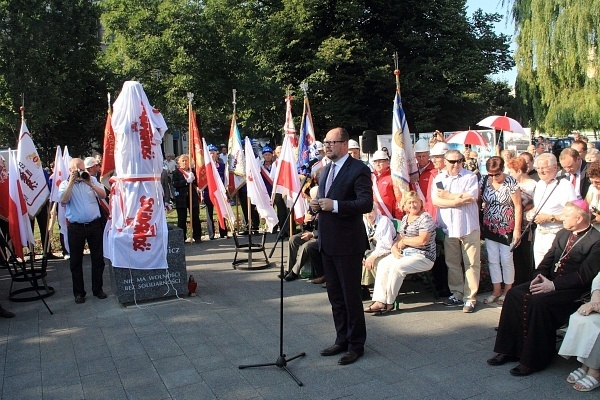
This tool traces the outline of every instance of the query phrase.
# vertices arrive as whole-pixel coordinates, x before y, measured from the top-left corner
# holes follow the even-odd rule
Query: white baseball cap
[[[97,165],[98,164],[97,160],[93,157],[86,157],[84,161],[84,166],[87,170],[87,168],[91,168]]]
[[[348,149],[360,149],[358,142],[352,139],[350,139],[348,143]]]
[[[373,161],[382,160],[389,160],[388,156],[387,155],[384,151],[378,150],[373,155]]]
[[[430,151],[430,156],[441,156],[445,155],[446,152],[450,150],[448,144],[444,142],[437,142]]]
[[[322,142],[318,141],[316,141],[313,143],[317,151],[325,150],[324,149]]]
[[[420,139],[415,143],[414,150],[416,152],[428,152],[430,151],[429,142],[425,139]]]

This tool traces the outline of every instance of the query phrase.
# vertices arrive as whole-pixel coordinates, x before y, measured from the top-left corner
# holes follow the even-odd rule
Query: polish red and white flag
[[[16,256],[22,259],[24,258],[23,248],[35,243],[27,208],[27,204],[23,194],[21,178],[19,180],[19,171],[16,151],[9,151],[10,154],[9,159],[9,232],[13,246],[14,251]]]
[[[292,207],[294,201],[300,192],[301,188],[300,178],[297,173],[296,164],[290,137],[285,135],[280,156],[278,159],[279,163],[274,181],[272,196],[279,193],[286,197],[286,203],[288,208]],[[306,201],[301,194],[300,197],[294,206],[294,219],[301,224],[308,209]]]
[[[227,197],[225,188],[219,176],[218,172],[210,154],[205,140],[202,138],[202,146],[204,154],[204,158],[207,184],[209,196],[217,212],[219,223],[221,229],[227,229],[226,225],[226,221],[228,221],[231,229],[233,230],[235,219],[233,211]]]

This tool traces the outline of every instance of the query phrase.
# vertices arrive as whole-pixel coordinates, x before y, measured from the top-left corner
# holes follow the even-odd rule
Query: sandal
[[[370,306],[363,309],[364,312],[367,313],[375,313],[385,311],[385,307],[380,307],[376,308],[372,307],[378,302],[373,302]]]
[[[493,295],[490,295],[486,298],[483,301],[484,304],[490,304],[496,302],[496,300],[498,300],[500,296],[496,296],[492,294]]]
[[[500,295],[502,296],[499,296],[496,302],[498,303],[496,304],[502,305],[503,305],[503,304],[505,300],[505,295]]]
[[[386,306],[384,309],[380,309],[373,314],[375,316],[377,316],[382,315],[394,310],[394,304],[388,304],[390,305],[386,305]]]
[[[587,375],[581,379],[577,381],[573,387],[576,390],[582,392],[588,392],[593,390],[599,387],[600,385],[600,381],[596,378],[590,375]]]
[[[583,378],[587,375],[587,371],[583,370],[582,368],[578,368],[570,373],[566,379],[568,383],[573,384],[574,384],[578,381]]]

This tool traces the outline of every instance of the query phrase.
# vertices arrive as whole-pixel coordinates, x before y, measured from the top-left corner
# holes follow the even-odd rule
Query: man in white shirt
[[[463,168],[464,157],[458,150],[449,150],[445,155],[446,170],[436,176],[434,183],[437,189],[432,188],[432,202],[439,210],[437,224],[441,226],[445,234],[444,242],[445,260],[448,267],[448,284],[452,295],[443,302],[449,306],[463,306],[463,312],[470,313],[474,311],[480,276],[480,238],[479,215],[477,201],[479,189],[477,175]],[[462,264],[464,262],[464,274]]]

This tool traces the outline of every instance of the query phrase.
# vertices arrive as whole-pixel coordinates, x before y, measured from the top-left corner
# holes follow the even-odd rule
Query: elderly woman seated
[[[401,228],[397,238],[392,247],[392,253],[379,262],[375,282],[373,296],[373,303],[368,307],[364,309],[365,312],[380,315],[393,310],[394,302],[406,275],[430,270],[433,266],[436,255],[435,232],[435,224],[431,216],[423,210],[423,203],[415,191],[411,191],[403,197],[403,209],[407,212],[401,222]]]
[[[569,374],[567,378],[567,382],[574,384],[573,389],[580,391],[590,391],[595,389],[600,386],[600,272],[592,282],[591,295],[591,301],[581,306],[575,313],[571,315],[567,332],[560,349],[559,354],[567,358],[570,356],[577,356],[582,366]]]

